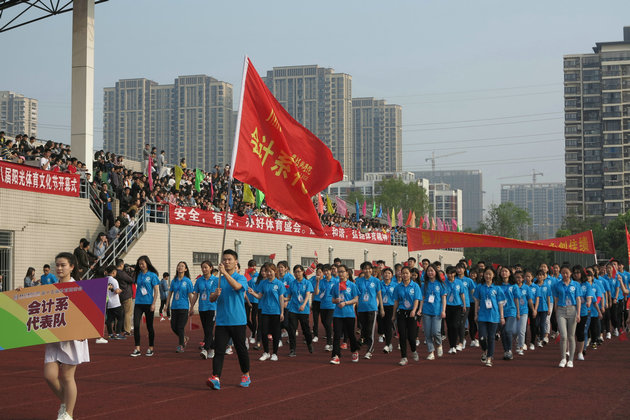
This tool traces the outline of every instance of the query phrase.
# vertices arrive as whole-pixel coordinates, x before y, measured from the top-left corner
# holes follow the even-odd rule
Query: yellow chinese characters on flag
[[[268,205],[295,220],[308,226],[317,233],[323,234],[323,230],[311,198],[329,185],[342,179],[343,173],[341,166],[333,157],[330,149],[313,134],[293,119],[273,96],[260,77],[248,58],[245,69],[238,130],[238,137],[235,143],[232,164],[233,177],[247,183],[264,192]]]

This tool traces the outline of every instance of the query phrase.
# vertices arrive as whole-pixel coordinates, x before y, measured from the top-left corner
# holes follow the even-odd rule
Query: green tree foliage
[[[406,220],[408,210],[414,211],[417,217],[421,217],[426,213],[430,212],[429,200],[426,192],[422,187],[415,183],[406,183],[398,178],[387,178],[377,184],[377,190],[381,192],[376,198],[377,207],[382,204],[384,210],[393,208],[397,211],[402,208],[405,213],[404,220]]]
[[[491,205],[490,209],[484,220],[480,222],[479,233],[518,239],[523,239],[523,233],[526,227],[532,223],[532,219],[527,211],[517,206],[512,201],[498,205]]]

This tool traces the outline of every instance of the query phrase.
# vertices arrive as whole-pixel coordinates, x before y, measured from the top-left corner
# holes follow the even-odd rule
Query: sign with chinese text
[[[80,177],[76,174],[62,173],[42,170],[26,165],[21,165],[0,161],[0,187],[35,192],[77,197],[79,196],[80,184]]]
[[[106,304],[107,278],[99,278],[77,282],[70,282],[26,288],[20,290],[0,293],[0,350],[9,349],[56,342],[100,337],[103,333]]]
[[[513,248],[568,252],[590,254],[595,254],[595,249],[592,231],[588,231],[565,237],[542,240],[528,241],[507,238],[496,236],[459,232],[438,231],[415,228],[407,229],[408,247],[409,252],[426,249],[457,248],[488,247],[501,248]]]
[[[381,232],[368,232],[362,233],[355,229],[336,227],[324,227],[324,235],[317,235],[312,229],[307,226],[291,220],[274,219],[269,217],[245,216],[239,216],[229,212],[227,223],[228,229],[264,233],[278,234],[309,237],[316,237],[337,240],[343,240],[378,244],[391,245],[390,234]],[[218,228],[222,229],[225,221],[223,212],[206,211],[196,208],[169,206],[169,222],[173,224]]]

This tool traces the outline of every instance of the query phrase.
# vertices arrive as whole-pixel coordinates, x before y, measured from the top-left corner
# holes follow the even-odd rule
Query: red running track
[[[470,347],[455,355],[445,354],[441,360],[413,362],[404,367],[398,366],[399,351],[387,356],[381,352],[382,345],[377,343],[378,351],[372,359],[351,363],[349,350],[342,351],[342,363],[338,367],[328,364],[330,353],[323,351],[323,342],[315,344],[315,354],[308,354],[301,334],[298,338],[298,357],[289,359],[287,344],[279,350],[279,362],[259,362],[260,351],[250,350],[252,384],[249,389],[238,388],[240,374],[236,355],[226,356],[221,391],[206,388],[205,381],[210,374],[212,361],[200,359],[195,345],[190,345],[184,354],[175,354],[176,338],[165,321],[156,324],[156,353],[154,357],[128,357],[134,345],[132,339],[99,345],[90,340],[91,362],[80,366],[76,376],[79,392],[75,419],[103,419],[314,418],[451,418],[458,416],[467,418],[593,418],[627,418],[630,405],[630,341],[609,340],[597,350],[589,350],[584,362],[575,360],[575,369],[558,369],[558,345],[554,343],[518,356],[512,361],[496,360],[492,369],[480,365],[480,349]],[[43,346],[1,351],[0,370],[0,419],[55,419],[59,404],[42,379]],[[192,344],[202,340],[201,329],[190,332]],[[147,337],[143,326],[143,345],[146,350]],[[426,346],[420,346],[420,356],[426,356]],[[497,354],[502,354],[499,342]]]

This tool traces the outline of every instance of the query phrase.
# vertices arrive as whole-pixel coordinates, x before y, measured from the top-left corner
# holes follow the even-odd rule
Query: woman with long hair
[[[516,295],[517,291],[514,289],[515,281],[513,275],[508,267],[500,267],[498,271],[498,285],[502,290],[506,300],[503,310],[505,319],[505,323],[499,326],[499,330],[504,351],[504,360],[513,360],[512,348],[514,335],[516,334],[517,322],[520,318],[520,306]]]
[[[529,292],[530,304],[528,312],[528,316],[530,331],[530,341],[529,350],[534,350],[536,343],[536,337],[538,333],[537,328],[536,321],[536,315],[534,310],[538,287],[534,280],[535,280],[533,273],[529,270],[526,270],[524,274],[524,280],[525,284],[529,287]]]
[[[133,320],[134,326],[134,342],[135,346],[134,351],[130,354],[133,358],[141,355],[140,346],[140,329],[142,316],[145,316],[149,342],[149,346],[145,355],[149,357],[154,355],[154,342],[155,334],[153,324],[155,310],[159,296],[159,287],[160,281],[158,276],[158,272],[152,264],[148,256],[144,255],[138,258],[134,268],[136,289],[136,295]]]
[[[204,333],[203,345],[199,356],[203,359],[214,358],[214,340],[213,333],[215,320],[216,306],[216,302],[210,301],[210,294],[213,293],[218,285],[218,278],[212,275],[213,266],[211,262],[206,260],[201,263],[202,276],[197,279],[194,288],[194,295],[190,307],[194,308],[195,302],[199,301],[198,309],[200,318]]]
[[[58,414],[58,420],[72,420],[78,393],[75,378],[76,369],[79,364],[90,361],[88,344],[87,340],[73,340],[46,344],[44,366],[44,377],[49,387],[61,402]],[[56,256],[55,261],[57,276],[60,283],[74,282],[79,275],[76,257],[72,254],[65,251]]]
[[[596,308],[592,305],[596,295],[596,291],[588,281],[588,277],[586,272],[581,265],[576,265],[571,268],[572,273],[571,278],[580,284],[579,294],[581,298],[581,305],[579,309],[580,320],[576,327],[576,337],[577,343],[576,348],[576,352],[578,356],[578,360],[584,360],[584,356],[583,352],[587,326],[587,322],[590,321],[590,311],[593,310],[596,312]]]
[[[178,337],[178,345],[176,348],[176,353],[183,353],[187,344],[189,338],[185,334],[185,328],[188,321],[189,313],[194,296],[194,287],[190,278],[190,273],[186,261],[180,261],[177,265],[176,270],[176,274],[171,283],[166,305],[167,309],[171,308],[171,329]]]
[[[324,277],[319,281],[320,312],[321,320],[325,330],[326,336],[326,344],[323,348],[327,351],[333,351],[333,334],[332,329],[333,317],[333,313],[336,306],[332,301],[332,290],[334,283],[332,275],[332,268],[329,264],[325,264],[322,268]]]
[[[495,335],[499,324],[504,325],[505,323],[503,308],[506,299],[501,288],[493,283],[496,274],[491,267],[486,267],[483,271],[482,277],[484,282],[478,285],[474,292],[475,306],[475,319],[478,325],[480,346],[482,350],[481,362],[491,368],[494,354],[495,340]]]
[[[24,287],[31,287],[37,285],[35,277],[35,268],[33,267],[29,267],[25,276],[24,281]]]
[[[586,275],[587,282],[594,297],[591,302],[590,315],[590,323],[588,330],[591,344],[593,349],[597,349],[598,345],[598,341],[601,333],[601,329],[600,322],[603,317],[603,313],[602,306],[606,295],[605,290],[601,284],[595,280],[594,270],[591,268],[587,268]],[[584,360],[584,354],[578,354],[578,360]]]
[[[277,267],[272,263],[266,263],[261,267],[259,277],[262,277],[262,281],[256,286],[256,290],[249,287],[247,292],[259,299],[259,306],[261,310],[261,323],[260,327],[261,331],[263,348],[264,352],[258,360],[263,361],[269,360],[278,361],[277,351],[278,352],[281,331],[280,327],[283,317],[285,287],[282,281],[276,278],[277,272]],[[271,333],[273,340],[272,351],[270,353],[268,335]]]
[[[513,275],[516,283],[513,288],[514,295],[517,301],[520,318],[517,319],[516,326],[517,342],[516,351],[518,355],[523,355],[525,350],[527,350],[527,346],[525,340],[526,339],[527,323],[529,316],[529,309],[532,303],[530,288],[524,282],[524,276],[522,271],[518,271]]]
[[[438,272],[437,268],[434,264],[430,264],[425,271],[424,278],[424,283],[422,291],[423,299],[423,309],[422,309],[424,333],[429,355],[428,353],[427,360],[435,360],[435,355],[434,353],[437,348],[437,357],[442,357],[443,353],[441,334],[441,322],[446,316],[446,301],[447,289]]]
[[[445,282],[447,290],[446,319],[447,327],[447,332],[449,343],[449,354],[453,354],[463,350],[461,343],[459,340],[461,325],[464,321],[464,315],[466,312],[466,296],[467,290],[460,279],[456,277],[457,271],[455,267],[449,265],[446,269],[447,282]]]
[[[385,353],[391,353],[393,349],[392,343],[393,327],[393,323],[395,319],[395,310],[394,312],[395,298],[394,294],[398,284],[393,281],[393,270],[390,268],[386,268],[382,270],[382,283],[381,287],[383,306],[385,314],[382,318],[382,334],[384,334],[385,346],[382,351]]]
[[[337,266],[337,273],[340,281],[336,281],[332,287],[332,302],[336,305],[333,315],[333,343],[332,356],[330,364],[340,365],[341,337],[343,334],[350,342],[350,349],[352,353],[352,362],[359,362],[359,357],[358,353],[359,347],[355,333],[355,306],[358,302],[358,290],[355,284],[348,279],[349,269],[344,265]]]
[[[319,292],[319,284],[323,277],[322,265],[318,264],[316,267],[315,275],[311,276],[309,280],[312,284],[313,288],[312,302],[311,307],[313,323],[312,332],[313,339],[312,342],[317,344],[318,340],[319,325],[320,315],[320,308],[321,300]]]
[[[580,321],[580,315],[578,311],[581,305],[580,288],[580,284],[571,279],[571,269],[567,266],[563,266],[560,271],[561,279],[552,286],[552,292],[556,308],[556,314],[558,329],[560,336],[560,346],[561,360],[558,367],[563,368],[565,367],[572,368],[575,351],[575,336],[576,326]]]
[[[417,330],[416,316],[422,312],[422,293],[419,285],[411,280],[411,270],[407,267],[403,267],[400,274],[401,282],[395,287],[394,296],[394,306],[392,307],[391,320],[397,319],[401,357],[399,365],[403,366],[408,364],[407,351],[407,343],[408,341],[414,361],[418,361],[419,357],[416,344]],[[388,315],[386,310],[386,316]]]
[[[549,309],[551,306],[551,292],[550,287],[546,284],[547,275],[543,269],[538,269],[536,273],[536,296],[534,302],[534,309],[536,329],[538,336],[538,346],[542,347],[548,343],[549,339],[549,331],[547,322]]]

